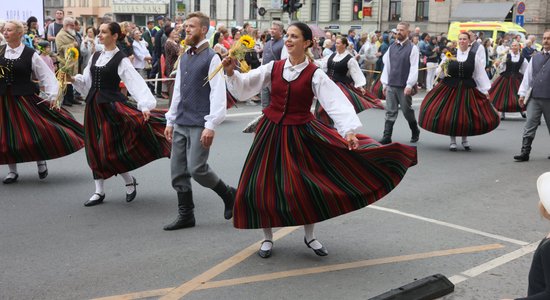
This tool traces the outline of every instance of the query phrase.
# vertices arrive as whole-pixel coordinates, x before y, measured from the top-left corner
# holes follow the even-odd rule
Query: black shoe
[[[456,143],[451,143],[449,147],[449,151],[455,152],[457,151],[457,147]]]
[[[89,200],[84,203],[84,206],[87,207],[93,206],[101,204],[104,200],[105,198],[105,194],[102,195],[98,193],[94,193],[94,195],[98,195],[99,197],[98,199],[94,200]]]
[[[48,171],[46,162],[43,162],[43,164],[39,164],[38,166],[44,166],[47,168],[42,172],[38,172],[39,178],[40,179],[45,179],[48,175]]]
[[[195,226],[194,209],[193,197],[191,190],[186,192],[178,192],[178,217],[173,222],[168,225],[164,226],[163,230],[169,231],[193,227]]]
[[[9,172],[8,175],[9,176],[9,174],[15,174],[15,176],[14,177],[7,177],[3,180],[3,184],[11,184],[16,182],[19,176],[18,173],[13,172]]]
[[[469,143],[467,142],[462,142],[462,145],[466,152],[467,150],[468,152],[471,151],[471,147]]]
[[[521,117],[525,119],[526,118],[526,114],[524,111],[520,112],[521,116]]]
[[[224,217],[226,220],[230,220],[233,216],[233,209],[234,205],[235,197],[237,191],[234,187],[230,187],[228,193],[230,193],[230,196],[227,196],[224,200]]]
[[[310,240],[312,241],[307,242],[306,238],[304,236],[304,242],[307,246],[309,248],[313,250],[316,255],[321,256],[327,256],[328,254],[328,253],[327,249],[323,246],[319,249],[314,249],[309,245],[313,242],[317,240],[315,239]]]
[[[392,143],[391,137],[385,136],[379,141],[380,144],[385,145]]]
[[[516,155],[514,156],[514,160],[519,161],[517,162],[522,162],[529,161],[529,154],[525,153],[520,153],[522,154]],[[550,160],[550,157],[549,158]]]
[[[189,228],[194,227],[196,222],[193,214],[190,215],[183,216],[179,215],[171,224],[169,224],[163,227],[163,230],[167,231],[171,231],[185,228]]]
[[[260,250],[258,251],[258,255],[263,258],[268,258],[270,257],[272,253],[272,249],[266,250],[262,250],[260,246]],[[260,244],[262,245],[267,242],[271,243],[273,248],[273,242],[270,240],[265,240]]]
[[[72,107],[73,106],[70,102],[66,101],[63,101],[62,104],[63,106]]]
[[[137,191],[136,186],[139,184],[136,181],[136,180],[133,176],[132,179],[133,182],[129,184],[124,185],[127,186],[132,186],[134,187],[134,191],[133,192],[129,194],[127,192],[126,197],[126,202],[130,202],[134,200],[137,194]]]

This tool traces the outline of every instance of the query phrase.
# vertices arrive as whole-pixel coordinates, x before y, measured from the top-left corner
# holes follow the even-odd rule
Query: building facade
[[[112,6],[112,0],[64,0],[64,6],[65,16],[74,18],[79,20],[82,24],[83,30],[87,27],[92,26],[97,28],[102,22],[104,18],[111,18],[113,9]],[[55,0],[49,0],[52,1],[57,1]]]

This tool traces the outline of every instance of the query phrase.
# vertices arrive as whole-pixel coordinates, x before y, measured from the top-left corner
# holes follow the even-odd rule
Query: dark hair
[[[154,22],[150,20],[149,22],[148,20],[146,24],[148,25],[149,24],[154,24]]]
[[[347,46],[345,47],[349,46],[349,42],[347,38],[348,37],[342,36],[340,36],[336,39],[339,39],[342,43],[343,44]]]
[[[460,36],[460,35],[464,34],[465,35],[469,38],[467,39],[471,39],[471,37],[469,33],[465,31],[464,32],[460,32],[458,35],[459,38]]]
[[[28,18],[26,22],[27,24],[28,30],[30,30],[31,24],[31,23],[35,22],[37,23],[38,21],[36,17],[32,16]]]
[[[305,41],[309,40],[311,43],[308,48],[313,46],[313,34],[311,29],[307,24],[300,22],[295,22],[288,27],[290,27],[294,26],[295,27],[301,32]]]
[[[112,35],[116,34],[118,35],[117,40],[118,41],[120,41],[124,39],[125,35],[123,35],[121,29],[120,25],[116,22],[109,22],[111,23],[106,23],[109,30]]]
[[[219,32],[216,32],[214,35],[213,42],[214,44],[218,43],[218,41],[220,37],[221,36],[223,35]]]
[[[169,37],[172,32],[175,29],[169,25],[168,25],[164,27],[164,31],[166,36]]]
[[[429,34],[425,32],[421,34],[420,38],[421,40],[425,40],[426,36],[430,35]]]
[[[92,29],[94,36],[94,37],[97,36],[97,29],[91,26],[89,27],[87,27],[85,31],[85,34],[87,34],[88,30],[91,29]]]

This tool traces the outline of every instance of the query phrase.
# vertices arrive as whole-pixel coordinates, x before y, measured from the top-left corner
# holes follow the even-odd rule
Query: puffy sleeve
[[[244,74],[237,71],[234,72],[233,76],[226,76],[227,90],[236,98],[240,100],[245,100],[250,98],[257,94],[263,87],[271,87],[271,73],[274,63],[273,61],[265,65],[263,65]]]
[[[491,87],[491,83],[485,70],[485,52],[477,51],[475,55],[475,67],[473,75],[473,78],[476,83],[478,90],[486,95]]]
[[[358,88],[366,85],[366,79],[356,59],[355,58],[351,58],[348,62],[347,66],[348,66],[349,71],[350,75],[354,82],[354,86]]]
[[[83,74],[77,74],[74,78],[73,86],[85,99],[90,89],[92,81],[91,76],[90,69],[92,62],[93,56],[95,55],[91,55],[87,65],[82,73]]]
[[[335,127],[343,138],[348,132],[355,132],[358,128],[363,127],[352,105],[337,85],[321,70],[316,70],[313,76],[312,82],[314,95],[334,122]]]
[[[118,67],[118,74],[124,83],[127,89],[138,104],[138,109],[142,111],[147,111],[156,108],[156,99],[155,99],[143,78],[139,74],[132,65],[129,59],[125,57],[123,58]]]
[[[52,101],[57,97],[58,91],[58,86],[56,76],[47,65],[39,56],[37,53],[34,53],[32,57],[32,70],[37,79],[40,81],[40,85],[44,87],[44,91],[47,96],[45,100]]]

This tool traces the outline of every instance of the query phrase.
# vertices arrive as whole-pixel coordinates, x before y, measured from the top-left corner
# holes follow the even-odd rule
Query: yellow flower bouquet
[[[57,97],[52,104],[52,108],[60,108],[67,90],[67,76],[71,76],[75,75],[73,70],[78,62],[79,52],[75,47],[70,47],[65,53],[65,63],[56,73],[56,77],[58,84],[59,91]]]
[[[442,70],[441,70],[445,76],[446,77],[450,77],[450,75],[448,73],[448,67],[450,62],[452,61],[456,61],[458,59],[454,56],[453,56],[451,52],[449,50],[445,55],[446,59],[442,64],[441,66]]]
[[[6,73],[9,72],[9,68],[4,66],[1,66],[0,64],[0,78],[4,78]]]
[[[228,56],[238,61],[239,65],[238,69],[243,73],[250,71],[250,66],[246,63],[245,58],[246,53],[254,51],[255,42],[253,38],[247,35],[243,35],[240,39],[234,42],[228,53]],[[207,83],[209,81],[221,71],[223,70],[223,66],[221,63],[206,79]]]
[[[186,51],[187,51],[188,47],[186,44],[185,39],[182,39],[180,42],[180,50],[179,55],[177,59],[174,64],[172,71],[170,75],[171,78],[175,78],[179,65],[181,58]]]

